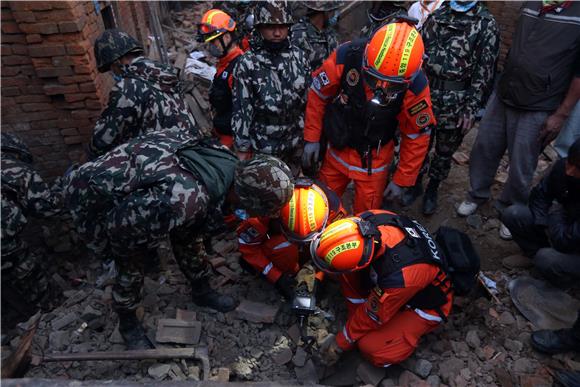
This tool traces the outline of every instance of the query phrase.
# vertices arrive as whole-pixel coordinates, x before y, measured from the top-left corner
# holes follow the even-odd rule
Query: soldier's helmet
[[[290,200],[293,194],[294,185],[290,168],[282,161],[272,156],[266,155],[257,155],[251,159],[242,162],[237,166],[234,182],[234,190],[239,199],[241,207],[253,215],[262,216],[276,216],[281,208]]]
[[[329,0],[331,1],[304,1],[302,2],[304,6],[310,10],[323,12],[335,10],[341,6],[341,3],[338,1]]]
[[[106,72],[110,70],[110,65],[123,56],[131,52],[143,52],[143,46],[135,39],[125,32],[115,29],[109,29],[104,32],[95,40],[94,47],[94,52],[99,72]]]
[[[17,136],[13,134],[2,132],[1,135],[1,142],[0,147],[2,152],[8,152],[13,153],[18,155],[21,160],[28,163],[32,163],[33,157],[27,145]]]
[[[254,13],[254,26],[264,25],[265,24],[288,25],[293,24],[294,21],[291,10],[286,1],[265,1],[259,3],[256,7]]]

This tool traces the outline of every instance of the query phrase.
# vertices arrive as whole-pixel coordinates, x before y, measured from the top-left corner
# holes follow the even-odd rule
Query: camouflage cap
[[[12,152],[18,154],[21,160],[28,163],[32,163],[33,157],[27,145],[17,136],[13,134],[2,132],[1,135],[1,140],[0,147],[3,152]]]
[[[337,1],[329,0],[331,1],[304,1],[302,2],[304,6],[310,10],[319,11],[323,12],[328,11],[334,10],[340,7],[341,6],[341,2]]]
[[[267,24],[273,24],[284,25],[293,24],[294,22],[291,10],[286,1],[265,1],[259,3],[256,7],[254,13],[254,26],[257,26]]]
[[[123,56],[132,51],[143,51],[143,46],[135,39],[125,32],[115,29],[109,29],[104,32],[95,40],[94,47],[94,52],[99,72],[104,72],[109,71],[110,65]]]
[[[240,206],[247,211],[260,216],[267,216],[276,215],[279,210],[290,200],[293,194],[294,186],[292,179],[292,173],[289,167],[282,161],[272,156],[266,155],[257,155],[250,160],[244,161],[238,165],[234,179],[234,189],[240,201]]]

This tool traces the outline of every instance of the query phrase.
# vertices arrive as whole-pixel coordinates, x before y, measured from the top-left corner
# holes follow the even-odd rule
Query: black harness
[[[240,57],[240,55],[232,60],[224,70],[214,78],[209,94],[209,100],[212,107],[215,111],[213,122],[214,127],[220,134],[227,135],[233,135],[231,123],[232,109],[232,93],[227,80],[234,70],[236,64]]]
[[[326,137],[335,149],[341,149],[348,146],[357,150],[363,160],[363,167],[370,169],[372,150],[378,149],[393,140],[398,124],[397,116],[401,109],[405,93],[399,93],[393,101],[384,107],[367,101],[364,85],[362,69],[363,57],[367,39],[357,39],[345,46],[339,48],[337,55],[337,62],[344,62],[344,68],[341,79],[341,91],[336,99],[327,106],[324,119],[324,130]]]
[[[395,226],[405,233],[405,238],[395,246],[391,248],[387,248],[384,254],[374,259],[371,266],[377,274],[377,287],[382,288],[404,286],[401,276],[400,281],[393,280],[393,274],[400,272],[404,267],[422,263],[432,264],[440,267],[436,280],[420,291],[406,303],[412,308],[436,310],[443,320],[447,320],[440,308],[447,302],[447,295],[452,289],[450,280],[447,274],[448,270],[446,259],[435,240],[421,224],[405,216],[389,214],[374,214],[370,212],[365,212],[359,216],[374,226]],[[446,291],[442,288],[445,283],[448,283]]]

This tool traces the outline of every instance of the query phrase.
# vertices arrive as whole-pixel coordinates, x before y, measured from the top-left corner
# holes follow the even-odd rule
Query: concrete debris
[[[357,370],[357,374],[360,379],[366,384],[370,384],[376,387],[380,382],[386,375],[386,370],[383,368],[378,368],[365,361],[358,366]]]
[[[286,364],[292,360],[293,354],[291,349],[289,348],[285,348],[280,351],[275,353],[274,352],[273,358],[274,362],[279,365],[283,365]]]
[[[433,365],[430,361],[423,359],[419,359],[415,364],[413,369],[414,373],[415,373],[424,379],[428,377],[433,367]]]
[[[168,374],[171,369],[171,365],[169,364],[154,364],[148,368],[148,375],[157,380],[161,380],[165,378]]]
[[[513,315],[513,314],[508,311],[504,311],[499,317],[499,323],[503,325],[511,325],[515,323],[516,321]]]
[[[78,316],[74,313],[70,313],[63,316],[52,321],[51,324],[53,329],[58,331],[68,326],[73,322],[78,320]]]
[[[460,151],[456,152],[452,155],[452,157],[453,161],[459,165],[465,165],[469,163],[469,156],[467,153]]]
[[[179,309],[179,307],[176,311],[176,318],[177,320],[190,321],[195,321],[197,317],[197,313],[195,311]]]
[[[423,380],[413,373],[409,371],[405,370],[400,374],[399,378],[398,385],[402,387],[426,387],[430,386],[427,382]]]
[[[297,367],[302,367],[305,365],[307,358],[307,354],[302,347],[298,347],[294,356],[292,359],[293,364]]]
[[[202,323],[195,321],[186,321],[178,319],[159,319],[155,339],[159,343],[169,343],[193,345],[198,343],[200,339]]]
[[[273,323],[278,312],[279,307],[251,301],[246,300],[242,300],[238,306],[235,311],[238,318],[244,320],[256,323]]]
[[[312,360],[308,360],[304,367],[296,367],[295,370],[297,380],[302,384],[314,384],[318,383],[319,379],[317,371],[315,366]]]
[[[469,330],[467,334],[465,340],[468,346],[474,349],[480,347],[481,343],[480,339],[476,330]]]

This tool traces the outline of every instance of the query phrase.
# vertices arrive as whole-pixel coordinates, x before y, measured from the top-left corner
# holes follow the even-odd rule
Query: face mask
[[[477,3],[477,1],[461,1],[451,0],[449,4],[451,8],[455,11],[460,12],[466,12],[473,8]]]
[[[237,209],[235,210],[234,211],[234,215],[239,219],[243,221],[243,220],[247,220],[249,217],[249,215],[246,210],[242,209]]]
[[[123,77],[117,74],[113,73],[112,74],[112,78],[113,78],[115,82],[120,82],[123,78]]]
[[[220,58],[224,56],[224,54],[222,50],[213,44],[209,44],[208,51],[210,54],[211,55],[215,57]]]
[[[263,45],[266,50],[275,53],[285,49],[289,47],[289,39],[286,39],[280,42],[273,42],[265,40],[264,39]]]

